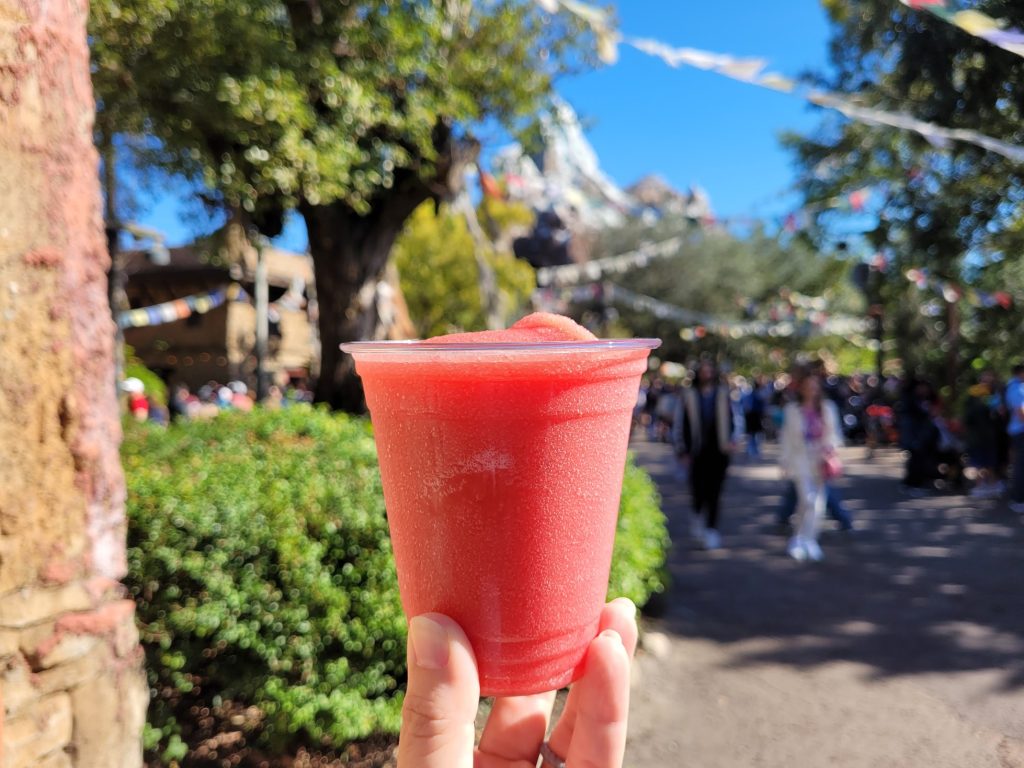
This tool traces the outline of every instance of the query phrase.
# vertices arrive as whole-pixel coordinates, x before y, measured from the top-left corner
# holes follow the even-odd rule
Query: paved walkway
[[[827,560],[817,565],[789,561],[773,514],[781,489],[773,459],[738,459],[730,470],[722,516],[723,550],[697,551],[688,539],[688,495],[675,478],[669,447],[640,441],[633,448],[660,487],[674,543],[669,565],[673,581],[662,617],[646,624],[655,633],[637,664],[626,766],[708,768],[923,767],[1024,768],[1024,523],[1000,504],[949,495],[910,500],[899,492],[899,457],[890,451],[868,462],[860,449],[848,449],[842,491],[860,529],[849,534],[829,529],[821,539]]]

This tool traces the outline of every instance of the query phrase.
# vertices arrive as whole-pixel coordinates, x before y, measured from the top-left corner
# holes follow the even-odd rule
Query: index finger
[[[635,654],[638,638],[638,632],[636,620],[636,606],[627,598],[618,598],[605,606],[600,617],[599,632],[613,630],[620,638],[629,659]],[[549,745],[558,755],[566,755],[572,741],[581,697],[585,692],[580,690],[580,680],[571,689],[564,709],[549,739]]]
[[[577,699],[577,709],[573,731],[566,759],[568,765],[584,765],[596,768],[621,768],[626,744],[630,686],[630,660],[621,637],[613,630],[605,630],[592,642],[588,651],[584,675],[574,686]]]
[[[522,761],[534,764],[547,729],[556,691],[532,695],[503,697],[496,698],[484,729],[477,751],[476,765],[481,768],[491,765],[512,765]]]

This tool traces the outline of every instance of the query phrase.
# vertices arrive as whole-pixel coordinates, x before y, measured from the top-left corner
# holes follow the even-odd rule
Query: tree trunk
[[[321,351],[321,370],[315,393],[316,401],[329,404],[331,408],[356,413],[365,412],[363,392],[351,357],[341,352],[339,346],[342,342],[384,338],[379,309],[380,288],[391,249],[406,220],[422,202],[450,197],[463,187],[463,169],[479,155],[479,144],[472,140],[454,138],[450,125],[442,121],[435,126],[433,141],[438,156],[431,173],[421,176],[421,171],[402,169],[395,171],[393,183],[370,200],[369,211],[361,214],[342,201],[318,205],[302,202],[298,208],[306,221],[318,298]]]
[[[331,408],[356,413],[366,411],[361,383],[355,373],[352,357],[342,353],[339,346],[342,342],[384,338],[386,330],[382,325],[378,302],[390,251],[405,221],[415,208],[430,196],[423,187],[418,195],[412,190],[389,196],[364,216],[341,202],[318,206],[303,205],[300,209],[306,221],[313,260],[319,313],[318,323],[321,342],[321,369],[315,392],[316,401],[329,404]]]
[[[126,283],[119,243],[121,228],[118,212],[116,164],[116,153],[111,132],[104,125],[99,132],[100,136],[99,148],[102,157],[105,232],[110,264],[108,271],[108,298],[115,325],[115,382],[122,381],[125,365],[124,336],[118,321],[121,312],[130,309],[125,288]]]

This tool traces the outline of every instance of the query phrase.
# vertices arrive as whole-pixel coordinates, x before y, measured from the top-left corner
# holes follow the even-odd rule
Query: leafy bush
[[[316,741],[339,743],[377,731],[397,729],[400,711],[398,692],[404,673],[404,619],[401,612],[372,437],[367,422],[296,406],[276,412],[227,413],[214,420],[164,430],[130,427],[123,451],[129,489],[129,586],[137,601],[152,688],[158,693],[149,721],[167,737],[175,730],[171,710],[176,702],[197,697],[209,706],[221,700],[256,706],[262,711],[262,732],[279,738],[297,734]]]
[[[625,472],[609,584],[609,597],[628,597],[641,608],[654,594],[662,593],[667,587],[666,555],[670,544],[665,518],[660,505],[660,497],[650,476],[635,464],[634,457],[630,455]]]
[[[295,405],[284,410],[221,414],[217,419],[160,429],[129,423],[123,450],[129,490],[129,587],[136,600],[154,699],[149,715],[148,746],[162,748],[165,761],[182,756],[197,709],[236,711],[252,706],[258,710],[253,737],[273,748],[292,740],[337,746],[373,733],[397,731],[405,671],[405,621],[401,611],[372,436],[366,420]],[[609,594],[628,596],[639,604],[661,589],[667,534],[651,479],[631,462],[626,474]]]

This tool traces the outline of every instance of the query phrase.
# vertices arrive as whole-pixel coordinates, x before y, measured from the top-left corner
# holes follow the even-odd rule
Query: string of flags
[[[153,326],[185,319],[194,314],[204,314],[222,305],[227,301],[249,301],[249,296],[239,284],[230,285],[206,292],[147,307],[122,311],[118,316],[118,325],[121,329]]]
[[[812,297],[794,292],[787,294],[787,300],[793,302],[786,311],[777,314],[770,311],[768,320],[730,320],[689,309],[642,294],[608,281],[559,288],[539,288],[535,301],[541,309],[556,309],[559,302],[568,303],[599,302],[649,314],[661,320],[673,321],[682,325],[681,338],[688,341],[702,338],[709,333],[736,339],[749,336],[768,337],[782,337],[820,335],[840,335],[848,337],[865,332],[868,322],[862,318],[825,312],[827,301],[824,297]]]
[[[740,296],[736,297],[736,304],[743,312],[746,318],[766,317],[773,322],[779,322],[784,320],[801,321],[805,319],[810,315],[812,320],[816,320],[828,311],[828,298],[824,296],[810,296],[784,288],[778,292],[776,297],[763,301],[758,301]]]
[[[1024,148],[969,129],[951,129],[918,119],[906,113],[892,112],[856,104],[844,96],[805,86],[798,81],[774,72],[764,71],[768,61],[757,58],[742,58],[685,48],[675,48],[653,40],[630,38],[624,38],[623,42],[641,51],[657,57],[674,67],[684,64],[717,73],[738,81],[797,96],[817,105],[838,111],[848,118],[869,125],[882,125],[918,133],[936,148],[946,148],[954,141],[969,143],[999,154],[1016,162],[1024,162]]]
[[[900,0],[903,4],[913,9],[925,11],[959,28],[967,33],[1024,58],[1024,31],[1010,27],[1006,21],[992,18],[981,12],[973,9],[956,11],[952,10],[944,0]]]
[[[920,290],[930,289],[948,303],[954,303],[964,298],[972,307],[987,308],[1000,307],[1004,309],[1010,309],[1014,304],[1014,297],[1006,291],[985,292],[971,287],[964,288],[950,281],[936,277],[925,267],[907,269],[905,273],[906,278]]]
[[[682,244],[682,237],[673,237],[660,243],[643,245],[639,248],[619,255],[592,260],[581,264],[571,264],[552,267],[544,267],[537,270],[537,282],[540,287],[569,285],[584,281],[595,282],[607,274],[622,274],[637,268],[643,268],[649,265],[653,260],[672,256],[676,254]]]
[[[603,286],[604,298],[609,303],[626,306],[633,310],[649,313],[660,319],[672,320],[691,326],[681,331],[681,338],[689,341],[710,333],[736,339],[749,336],[770,337],[787,337],[799,335],[841,335],[845,336],[865,331],[867,324],[865,319],[843,315],[832,315],[822,310],[792,312],[789,319],[733,321],[689,310],[627,289],[613,283],[606,282]],[[812,300],[815,305],[820,305],[810,297],[801,297]]]
[[[989,136],[972,129],[951,129],[923,121],[905,113],[892,113],[872,108],[859,106],[834,94],[818,91],[811,91],[805,96],[810,102],[839,111],[848,118],[869,125],[883,125],[911,131],[919,134],[933,146],[939,149],[946,149],[955,141],[968,143],[998,154],[1018,163],[1024,162],[1024,148]]]
[[[770,323],[766,322],[721,322],[684,327],[680,331],[680,338],[687,342],[702,339],[709,334],[736,339],[748,337],[773,338],[782,338],[817,335],[824,336],[841,336],[859,346],[867,327],[867,322],[859,318],[847,317],[831,317],[819,323],[809,320],[801,322],[783,321]]]
[[[786,321],[775,323],[725,323],[703,324],[681,328],[679,334],[681,339],[688,342],[696,341],[712,335],[735,340],[748,337],[769,338],[790,338],[796,336],[825,335],[838,335],[858,346],[862,346],[860,342],[866,329],[865,322],[852,318],[849,323],[838,325],[834,322],[828,327],[816,328],[805,323],[801,324]]]
[[[769,221],[779,226],[783,232],[790,234],[806,230],[812,226],[814,214],[829,210],[838,210],[856,213],[862,213],[868,210],[868,204],[870,200],[887,197],[888,193],[888,182],[883,182],[877,185],[867,186],[818,202],[807,204],[780,216],[762,217],[751,215],[723,216],[709,215],[692,220],[707,227],[735,225],[740,226],[754,226]]]
[[[627,307],[632,310],[650,314],[661,320],[671,320],[682,323],[705,323],[713,321],[713,317],[694,311],[685,309],[670,303],[662,301],[646,295],[637,293],[613,283],[607,282],[603,284],[603,294],[606,302]]]
[[[956,141],[972,144],[1001,155],[1015,162],[1024,163],[1024,148],[971,129],[953,129],[920,120],[906,113],[891,112],[857,104],[842,95],[806,86],[797,80],[766,69],[768,62],[761,58],[743,58],[685,47],[677,47],[649,38],[622,37],[613,29],[609,12],[573,0],[535,0],[547,12],[556,12],[561,8],[575,15],[589,25],[597,39],[599,57],[608,64],[617,61],[617,46],[621,43],[660,59],[673,68],[685,65],[717,73],[735,80],[800,97],[814,104],[838,111],[848,118],[869,125],[882,125],[918,133],[936,148],[946,148]],[[987,33],[994,40],[1004,40],[1015,46],[1012,30],[1000,30],[1002,37],[990,29]],[[918,4],[927,6],[944,5],[943,1],[915,0]]]
[[[564,288],[558,297],[566,301],[590,300],[593,286],[610,274],[622,274],[648,266],[654,260],[675,255],[682,243],[682,237],[677,236],[655,244],[646,244],[632,251],[583,263],[541,268],[537,271],[537,282],[540,289],[540,302],[546,306],[550,306],[557,289]],[[775,300],[760,302],[744,297],[737,297],[736,302],[748,318],[767,313],[770,322],[791,321],[803,321],[808,312],[818,313],[812,319],[814,323],[824,318],[828,308],[828,299],[824,296],[810,296],[783,287]],[[662,319],[672,319],[685,323],[720,324],[718,319],[680,308],[653,298],[634,293],[624,288],[608,283],[614,294],[631,303],[631,308],[653,314]],[[577,286],[581,281],[589,285]]]

